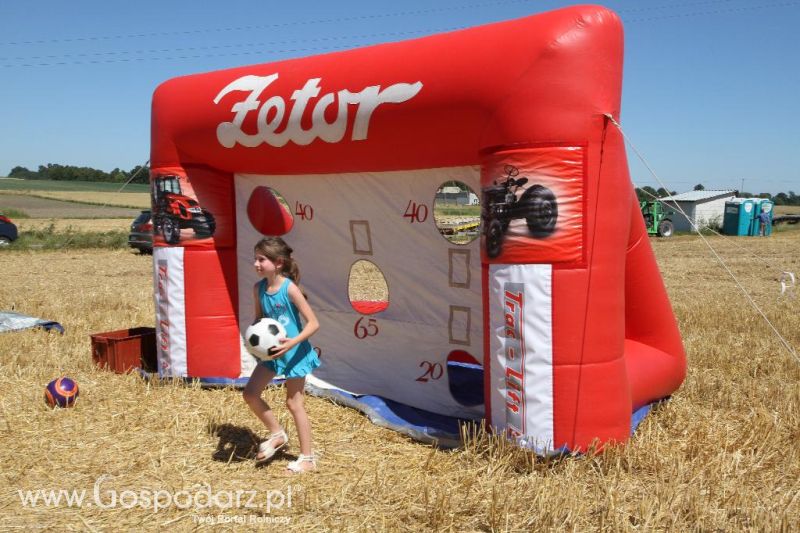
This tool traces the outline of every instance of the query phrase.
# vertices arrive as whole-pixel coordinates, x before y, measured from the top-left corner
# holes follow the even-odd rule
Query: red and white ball
[[[68,377],[61,377],[51,381],[45,388],[45,401],[51,408],[60,407],[69,407],[73,406],[79,395],[79,388],[77,382]]]

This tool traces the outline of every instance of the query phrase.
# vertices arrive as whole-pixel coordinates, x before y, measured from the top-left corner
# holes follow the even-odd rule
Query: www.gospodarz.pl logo
[[[234,509],[257,510],[261,513],[270,513],[276,510],[290,509],[292,505],[292,498],[302,487],[298,485],[264,491],[248,489],[220,490],[215,491],[207,484],[196,484],[190,489],[174,490],[146,488],[134,490],[120,490],[104,487],[104,483],[114,477],[105,473],[96,480],[90,493],[87,489],[52,489],[18,490],[18,494],[23,507],[40,508],[70,507],[75,508],[93,507],[103,509],[145,509],[151,512],[157,512],[171,508],[201,511]]]

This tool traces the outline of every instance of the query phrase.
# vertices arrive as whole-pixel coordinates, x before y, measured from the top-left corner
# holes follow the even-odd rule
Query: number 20
[[[432,363],[428,361],[422,361],[419,366],[424,368],[427,367],[424,373],[416,379],[416,381],[423,382],[428,382],[428,380],[437,380],[441,378],[443,374],[443,366],[439,363]]]

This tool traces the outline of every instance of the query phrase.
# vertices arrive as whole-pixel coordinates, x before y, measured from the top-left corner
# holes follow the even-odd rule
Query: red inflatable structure
[[[622,26],[616,14],[598,6],[579,6],[511,21],[408,41],[177,78],[160,85],[153,98],[151,175],[156,242],[154,272],[161,375],[200,378],[212,382],[247,378],[254,364],[242,345],[241,332],[252,319],[252,247],[262,235],[280,234],[295,248],[304,286],[322,325],[314,339],[324,365],[314,373],[317,386],[355,396],[372,395],[437,416],[485,421],[523,446],[543,452],[628,440],[633,412],[674,392],[684,380],[686,362],[680,335],[652,252],[627,169],[623,140],[607,116],[619,119],[623,49]],[[442,238],[433,221],[433,200],[438,187],[452,180],[465,184],[482,197],[481,239],[458,246]],[[368,260],[382,271],[390,294],[386,302],[350,302],[347,277],[358,260]]]

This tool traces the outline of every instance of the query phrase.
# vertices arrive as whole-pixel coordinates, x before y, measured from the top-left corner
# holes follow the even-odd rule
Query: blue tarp
[[[310,394],[331,399],[335,402],[358,410],[365,414],[374,424],[394,430],[420,441],[435,444],[441,447],[454,448],[463,445],[459,428],[464,424],[480,423],[480,419],[468,420],[440,415],[412,407],[374,395],[354,395],[338,389],[319,388],[307,383],[306,388]],[[633,412],[631,422],[631,435],[649,412],[654,404],[648,404]],[[569,453],[565,448],[555,453]]]
[[[57,322],[38,318],[9,311],[0,311],[0,332],[13,331],[36,327],[40,327],[48,331],[54,329],[63,334],[65,329]]]
[[[321,388],[307,383],[305,388],[311,395],[328,398],[335,402],[358,410],[366,415],[374,424],[394,430],[411,437],[418,441],[435,444],[441,447],[452,448],[461,446],[460,425],[465,423],[476,422],[442,415],[411,407],[382,397],[371,395],[354,395],[338,389]]]
[[[306,384],[306,392],[312,395],[329,399],[338,404],[356,409],[364,414],[372,423],[398,432],[419,441],[436,445],[443,448],[456,448],[463,445],[460,428],[463,424],[480,423],[481,419],[469,420],[442,415],[416,408],[374,395],[356,395],[339,389],[316,386],[308,380]],[[199,378],[200,385],[208,387],[244,387],[248,378]],[[633,412],[631,422],[631,434],[633,434],[638,426],[657,402],[639,408]],[[282,384],[284,379],[274,379],[272,385]],[[568,449],[558,449],[555,453],[569,453]]]

